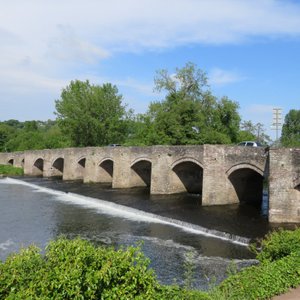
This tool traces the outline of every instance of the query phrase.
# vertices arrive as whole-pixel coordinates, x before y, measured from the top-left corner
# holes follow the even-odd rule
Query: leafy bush
[[[261,251],[257,253],[257,259],[262,262],[266,260],[269,261],[274,261],[282,258],[289,255],[294,252],[300,252],[300,228],[293,231],[280,229],[279,231],[276,231],[269,234],[262,240],[261,245]]]
[[[294,231],[282,230],[269,235],[261,242],[262,250],[257,256],[261,261],[260,265],[250,267],[230,276],[209,293],[173,286],[166,286],[159,284],[153,271],[149,267],[149,261],[140,250],[140,247],[131,247],[117,250],[106,247],[96,247],[89,242],[78,238],[73,240],[69,240],[62,237],[55,241],[50,242],[42,256],[40,248],[32,246],[21,250],[19,254],[13,254],[7,258],[5,262],[0,262],[0,299],[106,299],[136,299],[171,300],[218,300],[269,299],[275,295],[283,293],[290,288],[300,285],[300,228]]]
[[[290,255],[276,261],[263,263],[257,266],[252,266],[243,270],[239,273],[228,278],[218,287],[215,292],[218,293],[222,292],[226,299],[236,300],[249,299],[268,299],[276,295],[286,292],[289,288],[298,286],[300,283],[300,257],[299,253],[295,252]],[[212,297],[214,297],[214,293],[212,293]]]
[[[266,299],[285,292],[290,288],[300,285],[300,228],[293,231],[280,229],[279,231],[268,234],[261,242],[261,248],[259,252],[256,249],[257,257],[261,264],[244,269],[240,272],[230,276],[222,282],[220,286],[215,288],[211,294],[212,299]]]
[[[74,240],[68,240],[64,238],[49,243],[46,248],[45,255],[41,255],[39,248],[33,246],[21,250],[19,254],[10,255],[4,263],[0,263],[0,299],[126,299],[201,299],[206,300],[210,299],[206,293],[195,291],[188,291],[175,286],[163,286],[159,284],[152,270],[148,269],[149,261],[142,253],[139,247],[130,247],[126,249],[115,250],[112,248],[94,247],[91,243],[78,238]]]
[[[14,167],[10,165],[0,165],[0,174],[7,175],[23,175],[23,170],[22,168]]]

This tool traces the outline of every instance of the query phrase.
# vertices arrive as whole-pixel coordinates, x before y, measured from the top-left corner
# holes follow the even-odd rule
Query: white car
[[[244,142],[240,142],[238,145],[238,146],[253,147],[262,147],[263,145],[261,143],[253,141],[242,141]]]

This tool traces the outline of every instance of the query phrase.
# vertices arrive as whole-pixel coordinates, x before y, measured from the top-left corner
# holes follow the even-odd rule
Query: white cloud
[[[86,40],[79,38],[74,31],[70,26],[58,25],[57,27],[60,33],[58,37],[49,41],[48,46],[48,56],[56,58],[63,61],[77,61],[90,64],[102,59],[109,57],[109,52],[102,48],[91,43]]]
[[[251,0],[247,1],[231,0],[212,0],[208,1],[194,0],[117,0],[105,1],[89,0],[85,1],[79,0],[51,0],[46,1],[30,0],[12,0],[8,1],[0,1],[0,37],[6,46],[0,45],[2,53],[13,51],[18,43],[18,56],[35,56],[41,59],[66,60],[74,60],[79,63],[93,62],[103,59],[116,52],[123,51],[131,51],[156,50],[193,43],[219,44],[226,43],[237,43],[255,37],[291,37],[300,35],[300,5],[287,1],[265,0]]]
[[[300,34],[300,4],[294,1],[266,0],[163,0],[112,0],[108,1],[90,0],[43,0],[0,0],[0,89],[11,95],[21,89],[34,90],[40,84],[39,89],[54,90],[61,84],[65,84],[66,79],[80,78],[83,72],[100,62],[121,52],[159,51],[170,48],[192,44],[218,44],[239,43],[257,38],[298,38]],[[237,73],[216,68],[212,73],[211,79],[216,84],[226,84],[244,79]],[[119,80],[143,93],[149,93],[148,87],[140,84],[134,78]],[[92,69],[91,74],[100,74],[101,70]]]
[[[221,86],[233,83],[247,79],[246,78],[246,77],[241,75],[238,73],[234,71],[232,71],[224,70],[219,68],[215,68],[211,70],[208,76],[209,77],[209,81],[212,86]]]

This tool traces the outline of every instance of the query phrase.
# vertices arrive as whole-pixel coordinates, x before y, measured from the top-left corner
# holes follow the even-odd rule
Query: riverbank
[[[0,165],[0,179],[1,177],[10,176],[19,176],[24,174],[24,172],[22,168],[16,167],[9,165]]]

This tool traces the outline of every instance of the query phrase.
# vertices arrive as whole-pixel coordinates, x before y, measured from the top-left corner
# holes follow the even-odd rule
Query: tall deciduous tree
[[[125,108],[122,104],[122,97],[118,92],[117,87],[110,84],[96,85],[91,85],[88,80],[84,82],[77,80],[72,82],[61,92],[61,98],[55,101],[56,105],[56,112],[58,124],[63,132],[70,137],[73,142],[74,146],[97,146],[106,145],[112,143],[121,143],[124,138],[124,134],[126,130],[126,123],[124,119],[126,113]]]
[[[4,123],[0,123],[0,152],[4,152],[7,151],[6,143],[13,137],[16,131],[16,129],[11,126],[8,125]]]
[[[289,113],[285,116],[285,120],[283,125],[282,132],[281,141],[284,146],[299,147],[300,145],[300,110],[293,109],[288,112]]]
[[[213,96],[208,87],[207,77],[205,72],[197,68],[195,64],[191,63],[187,63],[183,68],[177,68],[175,74],[169,74],[167,70],[159,70],[155,79],[155,89],[160,92],[162,91],[166,93],[165,100],[154,102],[150,104],[145,120],[150,120],[152,129],[147,131],[148,135],[147,144],[172,144],[174,145],[187,144],[222,143],[230,143],[236,141],[239,128],[240,117],[237,111],[239,105],[225,97],[220,100]]]

